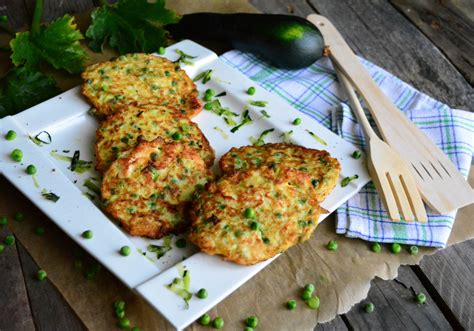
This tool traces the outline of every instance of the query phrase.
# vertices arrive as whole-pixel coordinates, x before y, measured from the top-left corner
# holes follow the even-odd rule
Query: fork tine
[[[406,221],[414,221],[414,216],[404,188],[400,180],[401,176],[395,175],[394,177],[391,173],[387,173],[387,177],[397,202],[397,205],[402,215]]]
[[[423,203],[420,193],[412,176],[408,172],[408,176],[400,176],[400,179],[411,206],[413,212],[417,221],[422,222],[427,222],[427,217],[426,210]]]
[[[373,166],[371,162],[368,162],[368,168],[372,178],[373,182],[389,216],[391,220],[396,221],[400,221],[400,214],[397,206],[396,201],[385,173],[377,171]]]

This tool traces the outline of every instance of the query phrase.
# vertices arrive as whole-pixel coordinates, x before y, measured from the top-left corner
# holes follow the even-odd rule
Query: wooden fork
[[[357,118],[359,123],[363,129],[365,137],[367,158],[367,166],[376,188],[391,219],[396,221],[400,221],[400,212],[405,221],[412,221],[427,222],[427,217],[425,209],[414,179],[408,167],[399,154],[377,136],[366,117],[365,113],[351,84],[336,64],[334,64],[338,78],[346,93],[351,105],[353,111]]]

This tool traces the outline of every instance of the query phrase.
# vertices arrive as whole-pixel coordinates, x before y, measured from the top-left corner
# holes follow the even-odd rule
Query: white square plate
[[[177,248],[174,244],[177,237],[173,238],[173,249],[158,259],[146,250],[149,244],[161,245],[163,240],[153,240],[129,236],[102,212],[100,208],[85,196],[87,188],[82,185],[88,177],[99,177],[93,170],[80,174],[68,170],[69,163],[52,157],[52,151],[71,156],[78,149],[82,160],[94,160],[93,147],[98,121],[88,113],[90,106],[81,95],[79,87],[77,87],[14,116],[7,117],[0,120],[0,134],[4,135],[10,128],[18,133],[18,138],[11,142],[1,138],[0,149],[0,172],[74,240],[129,287],[143,297],[173,325],[178,329],[183,329],[222,300],[272,261],[273,259],[251,266],[241,266],[223,261],[218,257],[198,253],[196,247]],[[208,88],[214,88],[219,93],[226,90],[227,95],[220,98],[222,104],[238,114],[248,108],[253,122],[233,134],[223,119],[211,112],[204,110],[192,120],[197,122],[215,150],[217,160],[231,148],[250,144],[249,136],[258,137],[262,131],[271,128],[276,129],[266,138],[266,142],[282,142],[281,134],[293,129],[292,142],[306,147],[327,150],[341,162],[342,170],[338,185],[321,205],[331,212],[356,193],[370,180],[366,170],[364,157],[356,161],[350,156],[356,148],[302,113],[294,109],[283,100],[259,87],[251,98],[245,91],[255,83],[220,60],[215,53],[191,41],[186,40],[169,47],[164,56],[174,61],[178,58],[176,48],[194,56],[193,65],[182,66],[191,78],[205,70],[213,69],[212,79],[204,85],[197,83],[201,95]],[[192,298],[187,310],[182,299],[164,287],[178,275],[177,264],[181,261],[191,275],[191,292],[205,287],[209,293],[208,299],[203,300]],[[48,131],[53,139],[51,144],[36,145],[28,138],[36,136],[41,131]],[[261,108],[248,106],[249,99],[268,101],[267,111],[272,118],[262,117]],[[13,162],[9,155],[14,148],[22,149],[24,156],[21,163]],[[41,196],[42,189],[53,192],[61,198],[55,203]],[[358,174],[360,178],[345,187],[340,186],[341,178]],[[28,164],[35,164],[38,170],[35,180],[24,172]],[[120,256],[119,249],[125,245],[132,247],[132,253],[127,257]],[[306,129],[313,131],[328,144],[324,146],[307,133]],[[81,233],[88,229],[92,230],[95,236],[89,240],[81,238]],[[295,117],[303,118],[299,127],[290,124]],[[225,131],[225,135],[218,131],[216,127]],[[320,221],[327,216],[322,214]]]

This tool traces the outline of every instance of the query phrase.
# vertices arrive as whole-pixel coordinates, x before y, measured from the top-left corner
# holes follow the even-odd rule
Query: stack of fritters
[[[82,91],[95,107],[95,113],[102,121],[96,133],[96,168],[103,176],[101,191],[106,211],[116,218],[130,234],[158,238],[170,233],[178,233],[184,231],[187,227],[186,207],[191,200],[196,189],[202,187],[214,177],[210,169],[214,161],[214,153],[207,140],[196,124],[188,118],[200,112],[201,104],[197,97],[196,86],[179,66],[163,58],[145,54],[131,54],[122,56],[115,60],[90,66],[83,74],[84,81]]]
[[[188,239],[207,253],[221,255],[227,260],[242,264],[254,264],[272,257],[298,243],[307,240],[316,227],[321,210],[319,204],[335,186],[340,173],[340,166],[337,160],[333,158],[325,151],[320,151],[289,144],[267,144],[262,146],[249,146],[232,149],[220,159],[220,166],[224,176],[216,182],[207,185],[206,189],[199,194],[193,205],[191,216],[192,225]]]

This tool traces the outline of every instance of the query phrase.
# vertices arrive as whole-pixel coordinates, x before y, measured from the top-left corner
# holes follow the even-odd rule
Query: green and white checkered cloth
[[[319,60],[309,67],[299,70],[283,70],[274,68],[252,55],[236,51],[230,51],[221,56],[221,59],[247,76],[269,91],[281,97],[298,110],[308,115],[321,124],[331,129],[344,139],[363,149],[364,141],[362,132],[344,97],[329,59],[325,58]],[[423,94],[379,67],[361,58],[361,61],[384,92],[395,104],[403,112],[446,153],[466,178],[468,174],[474,150],[474,114],[464,111],[456,110]],[[410,244],[423,246],[442,247],[446,245],[454,221],[455,213],[439,216],[428,210],[428,223],[408,222],[390,222],[373,184],[369,183],[354,197],[337,209],[337,233],[374,242]]]

